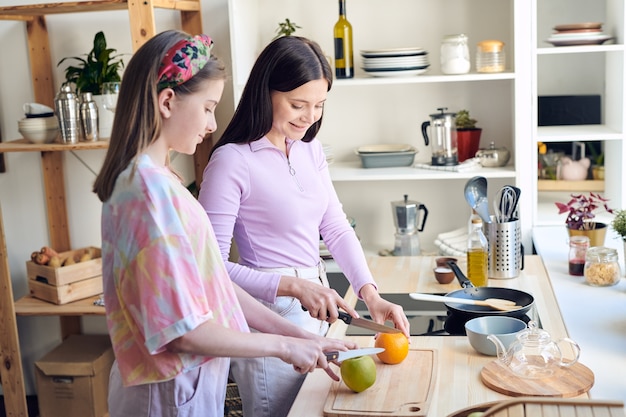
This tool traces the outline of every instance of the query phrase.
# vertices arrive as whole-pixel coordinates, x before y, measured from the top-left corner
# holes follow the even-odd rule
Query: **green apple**
[[[371,356],[366,355],[345,360],[341,363],[340,368],[341,374],[343,381],[348,388],[357,393],[365,390],[374,384],[376,380],[376,365]]]

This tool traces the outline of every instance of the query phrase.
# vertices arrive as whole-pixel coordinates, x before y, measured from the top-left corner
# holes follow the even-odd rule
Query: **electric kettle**
[[[426,145],[431,144],[432,156],[432,166],[449,166],[458,165],[457,134],[455,120],[456,113],[444,112],[448,108],[436,108],[440,113],[430,114],[430,120],[422,123],[421,128],[422,134]],[[431,137],[429,138],[427,130],[430,125]]]

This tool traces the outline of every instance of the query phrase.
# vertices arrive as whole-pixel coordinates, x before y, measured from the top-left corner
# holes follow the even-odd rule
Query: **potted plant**
[[[95,35],[92,50],[82,58],[81,56],[67,57],[64,58],[56,65],[59,66],[64,62],[69,59],[78,61],[77,66],[68,66],[65,70],[65,74],[66,82],[75,84],[77,93],[91,92],[94,95],[101,95],[103,83],[108,82],[121,81],[120,71],[124,68],[124,62],[120,59],[116,59],[120,55],[113,55],[116,51],[116,49],[107,48],[104,32],[100,31]]]
[[[458,161],[461,162],[474,157],[479,148],[482,128],[476,127],[477,120],[470,117],[469,111],[464,109],[457,112],[455,119],[455,123],[457,134]]]
[[[92,50],[85,55],[85,59],[81,56],[67,57],[63,58],[56,66],[60,66],[65,60],[73,60],[78,61],[77,66],[68,66],[65,70],[66,83],[70,83],[75,85],[77,94],[91,92],[99,110],[99,136],[105,138],[109,137],[113,120],[113,113],[104,110],[104,104],[101,96],[103,84],[107,82],[117,82],[121,81],[120,71],[124,68],[124,62],[119,59],[120,55],[115,55],[116,49],[107,48],[105,34],[101,31],[95,34]]]
[[[276,39],[282,36],[291,36],[296,30],[302,28],[295,23],[296,22],[291,22],[289,18],[286,18],[284,22],[279,22],[278,27],[276,30],[277,35],[273,38]]]
[[[570,194],[571,198],[567,203],[555,202],[560,214],[568,213],[565,222],[570,236],[579,235],[587,235],[590,239],[590,246],[603,246],[605,237],[607,224],[602,222],[595,221],[596,215],[601,212],[614,213],[614,209],[610,208],[607,203],[609,200],[604,198],[599,194],[591,192],[587,195],[581,194]]]
[[[591,160],[592,164],[591,165],[592,175],[594,180],[604,180],[604,154],[602,151],[602,146],[600,142],[597,142],[598,148],[597,150],[594,143],[587,143],[592,156]]]

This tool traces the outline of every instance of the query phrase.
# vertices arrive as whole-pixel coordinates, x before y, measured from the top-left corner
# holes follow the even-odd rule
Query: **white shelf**
[[[620,44],[609,44],[607,45],[595,45],[573,46],[550,47],[540,48],[536,50],[537,55],[551,55],[564,54],[587,53],[610,52],[624,52],[624,45]]]
[[[478,175],[488,178],[515,178],[516,175],[513,167],[493,168],[478,168],[474,170],[463,172],[455,172],[421,169],[410,167],[368,168],[362,168],[360,162],[345,162],[341,163],[334,163],[329,166],[332,180],[337,181],[386,181],[409,180],[449,180],[468,179]]]
[[[427,74],[409,77],[380,77],[368,76],[349,79],[333,80],[333,87],[347,87],[356,86],[379,85],[404,84],[429,83],[434,83],[480,81],[484,82],[498,80],[511,80],[515,78],[514,72],[503,72],[501,73],[486,74],[478,73],[472,73],[461,75],[445,75],[437,74],[429,75]]]
[[[622,140],[624,132],[620,132],[605,125],[572,125],[570,126],[541,126],[537,128],[537,135],[538,141],[545,142],[559,142],[582,141],[607,140]]]

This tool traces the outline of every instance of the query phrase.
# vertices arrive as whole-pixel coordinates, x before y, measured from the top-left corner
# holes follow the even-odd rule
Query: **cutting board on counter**
[[[467,417],[474,412],[482,412],[484,417],[571,417],[575,416],[618,417],[624,417],[624,404],[620,401],[577,399],[545,398],[522,397],[512,400],[499,401],[475,405],[456,412],[446,417]]]
[[[378,358],[374,357],[377,369],[377,376],[375,384],[361,393],[352,392],[343,382],[333,382],[328,394],[324,408],[324,417],[350,417],[357,416],[380,417],[419,417],[426,416],[432,396],[437,374],[437,351],[430,349],[410,349],[406,359],[399,364],[391,365],[383,364]]]
[[[482,382],[490,389],[503,394],[516,397],[523,396],[556,397],[567,398],[577,396],[586,392],[594,385],[594,374],[589,368],[578,362],[568,368],[560,368],[553,376],[545,378],[525,378],[518,376],[499,360],[495,360],[484,366],[480,374]]]

